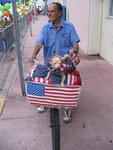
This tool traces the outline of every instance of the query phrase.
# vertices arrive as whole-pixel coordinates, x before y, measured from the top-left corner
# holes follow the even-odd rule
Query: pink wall
[[[90,0],[70,0],[68,5],[69,15],[69,21],[73,23],[79,35],[81,40],[80,44],[80,48],[83,50],[84,50],[85,53],[87,53],[89,40],[88,41],[89,33],[89,13],[90,9],[89,11]]]

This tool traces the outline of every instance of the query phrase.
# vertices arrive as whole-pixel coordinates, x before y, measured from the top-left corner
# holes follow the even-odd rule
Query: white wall
[[[102,23],[102,27],[101,40],[100,55],[105,59],[111,64],[113,65],[113,18],[109,18],[108,15],[109,5],[109,1],[105,0],[103,2],[103,10]]]
[[[90,13],[89,24],[89,41],[88,54],[99,54],[100,48],[100,44],[101,36],[100,38],[101,34],[101,23],[102,19],[101,21],[102,15],[102,7],[103,3],[102,5],[102,0],[90,0],[90,7],[89,5],[90,9]]]

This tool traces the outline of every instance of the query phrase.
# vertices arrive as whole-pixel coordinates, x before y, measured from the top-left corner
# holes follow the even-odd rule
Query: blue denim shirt
[[[56,29],[53,25],[51,21],[49,22],[43,27],[39,36],[37,39],[37,42],[41,43],[44,47],[43,46],[44,50],[44,59],[45,65],[48,61],[48,57],[49,58],[54,55],[63,56],[72,48],[73,44],[78,43],[80,40],[78,35],[73,25],[70,23],[62,19],[61,20],[60,22],[61,24],[60,28]]]

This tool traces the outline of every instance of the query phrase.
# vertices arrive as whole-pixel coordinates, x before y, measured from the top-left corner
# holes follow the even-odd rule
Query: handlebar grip
[[[32,62],[36,62],[34,63],[38,64],[38,61],[35,59],[33,59]]]

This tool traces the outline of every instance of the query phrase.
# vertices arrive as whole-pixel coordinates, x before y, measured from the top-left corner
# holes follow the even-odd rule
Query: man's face
[[[48,7],[48,16],[49,20],[54,21],[58,20],[60,18],[61,14],[61,13],[57,8],[55,4],[50,4]]]

